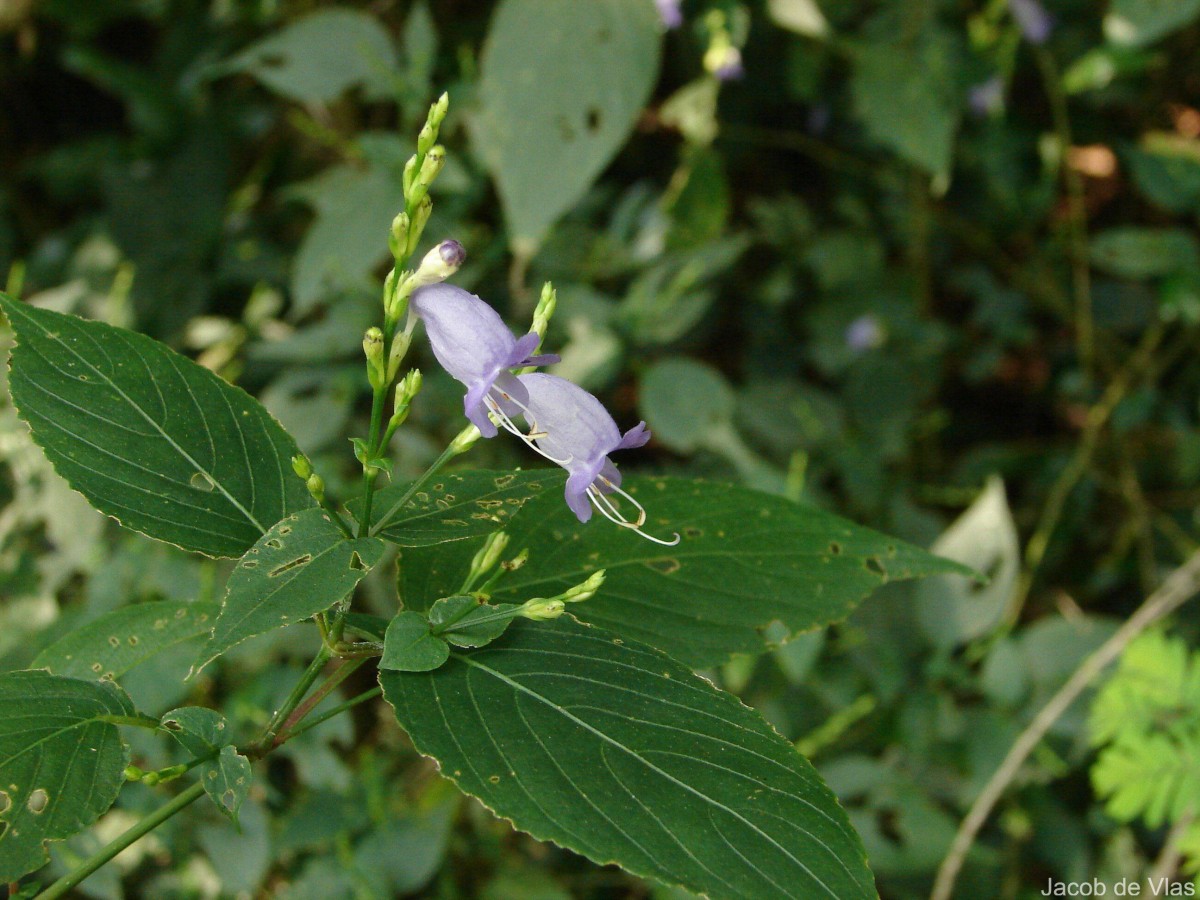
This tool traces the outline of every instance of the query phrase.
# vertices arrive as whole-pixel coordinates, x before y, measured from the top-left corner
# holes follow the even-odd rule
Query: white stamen
[[[639,511],[637,522],[629,522],[608,498],[594,484],[587,489],[587,495],[597,510],[615,524],[631,529],[641,537],[663,546],[676,546],[681,540],[679,533],[674,533],[673,540],[667,541],[646,533],[640,529],[646,520],[646,512],[643,506],[629,494],[606,478],[600,475],[599,480],[630,501]]]
[[[574,458],[570,456],[564,460],[551,455],[534,443],[532,435],[527,435],[513,423],[511,419],[499,406],[491,396],[485,396],[485,403],[499,425],[517,437],[533,450],[555,464],[566,467]],[[545,436],[544,432],[538,436]]]

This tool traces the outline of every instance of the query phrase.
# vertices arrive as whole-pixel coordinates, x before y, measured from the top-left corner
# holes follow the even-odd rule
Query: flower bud
[[[480,550],[476,552],[470,564],[467,577],[468,582],[474,583],[478,579],[496,567],[500,557],[508,545],[509,537],[506,532],[500,531],[489,535]]]
[[[744,72],[740,50],[730,42],[727,37],[721,36],[714,40],[705,53],[703,63],[706,70],[720,81],[727,81],[739,79],[743,76]]]
[[[394,411],[389,425],[390,430],[398,427],[407,417],[411,403],[422,386],[422,376],[420,370],[414,369],[407,373],[397,386],[394,402]]]
[[[509,560],[500,562],[501,568],[508,572],[512,572],[521,568],[528,560],[530,551],[526,548],[520,551],[515,557]]]
[[[415,273],[406,281],[405,288],[410,291],[429,284],[440,283],[455,273],[466,259],[466,250],[457,240],[445,240],[429,251],[423,258]]]
[[[415,182],[427,188],[431,185],[444,166],[446,159],[445,148],[440,145],[434,145],[426,154]]]
[[[407,252],[411,253],[415,248],[431,215],[433,205],[432,199],[425,193],[418,202],[414,211],[412,227],[410,228],[409,241]]]
[[[557,297],[556,292],[551,282],[544,283],[539,300],[534,312],[531,330],[535,332],[544,339],[551,318],[556,308]]]
[[[305,481],[313,472],[310,461],[302,453],[292,457],[291,461],[293,469],[296,475]]]
[[[471,425],[462,430],[452,441],[449,448],[456,455],[464,452],[472,446],[482,437],[478,427]]]
[[[389,382],[393,379],[411,343],[412,337],[411,332],[399,332],[393,338],[389,353],[386,377]]]
[[[389,248],[394,258],[402,257],[407,246],[408,234],[411,222],[407,213],[402,211],[393,218],[389,235]]]
[[[593,597],[603,584],[606,576],[606,570],[600,569],[593,573],[588,579],[563,593],[557,597],[567,603],[584,601]]]
[[[363,348],[366,359],[368,379],[374,390],[380,390],[386,383],[386,369],[384,361],[384,337],[382,331],[377,327],[372,327],[366,331],[363,342]]]
[[[311,496],[320,504],[324,502],[325,486],[324,480],[318,474],[314,473],[308,477],[306,484],[308,490]]]
[[[525,603],[521,608],[520,615],[533,620],[550,620],[560,617],[565,611],[565,605],[562,600],[556,599],[536,598]]]

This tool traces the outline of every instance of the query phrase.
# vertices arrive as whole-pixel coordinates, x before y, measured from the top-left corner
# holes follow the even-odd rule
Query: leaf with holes
[[[215,602],[199,602],[153,601],[116,609],[72,631],[38,654],[30,667],[48,669],[56,674],[87,679],[100,678],[110,680],[121,676],[165,650],[211,630],[219,608]]]
[[[494,174],[514,245],[527,252],[537,247],[555,221],[578,201],[630,134],[657,78],[662,33],[653,6],[645,0],[592,0],[586,3],[546,3],[541,0],[504,0],[494,13],[480,63],[480,112],[472,124],[473,144]]]
[[[276,524],[243,556],[230,576],[225,597],[210,640],[194,663],[194,672],[249,637],[314,616],[344,598],[380,559],[386,544],[378,538],[347,539],[324,510],[314,508],[288,517]]]
[[[240,556],[283,516],[314,505],[303,484],[290,470],[290,458],[299,452],[293,440],[257,401],[207,370],[148,337],[104,324],[29,306],[0,293],[0,306],[12,325],[18,342],[12,352],[10,386],[14,404],[58,473],[100,511],[153,538],[214,556]]]
[[[578,623],[566,616],[551,622],[516,621],[500,639],[481,650],[453,651],[447,664],[429,673],[380,672],[384,695],[419,751],[437,760],[443,774],[521,830],[579,852],[601,864],[615,862],[632,872],[714,897],[795,898],[868,898],[877,896],[862,847],[842,808],[811,765],[754,711],[657,650]]]
[[[737,653],[761,653],[771,644],[764,632],[777,619],[792,636],[841,619],[874,590],[887,582],[942,573],[973,574],[971,570],[823,511],[744,488],[682,479],[629,477],[624,485],[648,510],[647,530],[658,535],[680,532],[680,545],[661,548],[599,517],[580,525],[559,494],[548,493],[529,502],[506,530],[513,548],[530,548],[529,563],[504,577],[491,592],[492,602],[520,602],[533,596],[551,596],[579,583],[600,567],[608,570],[604,586],[596,596],[571,608],[578,618],[655,646],[697,668],[722,663]],[[405,552],[401,575],[402,596],[408,609],[424,609],[435,599],[454,592],[478,541]]]
[[[532,471],[474,471],[438,476],[425,488],[419,491],[389,518],[390,523],[378,535],[404,547],[419,547],[489,534],[505,527],[526,502],[544,491],[561,491],[565,475],[539,468]],[[377,492],[373,502],[374,522],[380,522],[408,490],[408,485],[391,485]],[[361,499],[346,504],[357,519],[361,514]]]
[[[114,684],[56,676],[43,671],[19,671],[0,674],[0,882],[13,882],[47,862],[47,842],[66,839],[91,824],[112,805],[122,785],[130,754],[114,722],[137,714],[127,695]]]
[[[200,779],[207,793],[220,810],[236,824],[239,810],[248,793],[251,781],[251,766],[248,758],[238,753],[236,747],[230,745],[232,740],[225,717],[213,710],[200,707],[183,707],[167,713],[161,719],[162,726],[195,758],[208,757],[199,768]]]

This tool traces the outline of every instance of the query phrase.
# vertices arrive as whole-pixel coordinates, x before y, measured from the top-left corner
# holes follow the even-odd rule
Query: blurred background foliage
[[[1029,719],[1074,670],[1198,546],[1200,247],[1200,3],[1195,0],[684,0],[683,5],[647,0],[373,0],[0,0],[0,275],[11,294],[140,330],[172,344],[263,399],[344,498],[356,477],[346,438],[363,432],[369,402],[358,343],[375,314],[403,161],[429,102],[444,89],[453,98],[430,241],[457,237],[471,254],[456,280],[522,324],[544,279],[560,291],[548,346],[563,352],[558,371],[603,396],[626,426],[644,416],[656,440],[626,465],[737,482],[827,508],[969,563],[993,576],[985,588],[947,580],[889,587],[845,623],[709,673],[760,710],[814,762],[852,813],[885,898],[925,897],[960,819]],[[674,897],[672,893],[517,834],[445,785],[393,724],[365,709],[307,733],[274,756],[242,813],[242,834],[201,809],[173,820],[82,886],[93,897]],[[1021,770],[966,862],[960,897],[1036,897],[1048,881],[1133,878],[1200,864],[1200,665],[1193,651],[1200,618],[1187,606],[1168,627],[1134,643],[1107,687],[1070,708]],[[0,665],[20,668],[54,638],[123,603],[215,599],[227,567],[122,534],[58,481],[5,400],[0,410]],[[294,681],[316,637],[292,628],[242,646],[210,675],[184,684],[188,651],[153,660],[126,677],[131,695],[150,714],[187,702],[220,706],[248,733]],[[427,385],[397,446],[395,477],[418,474],[461,425],[460,391],[420,349]],[[55,849],[56,874],[159,802],[150,789],[134,784],[93,832]],[[532,463],[514,441],[482,444],[466,464],[499,468]],[[170,750],[132,734],[143,769],[171,764]],[[386,566],[365,583],[371,602],[390,613]]]

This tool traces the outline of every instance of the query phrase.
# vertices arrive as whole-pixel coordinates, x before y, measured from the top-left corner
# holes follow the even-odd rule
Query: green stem
[[[339,714],[353,707],[381,695],[381,689],[377,686],[360,694],[355,697],[336,706],[318,716],[305,720],[292,730],[282,734],[278,743],[281,744],[298,736],[306,731],[319,725]]]
[[[271,747],[274,748],[287,739],[283,737],[303,719],[349,676],[366,662],[367,658],[338,660],[338,667],[320,687],[294,709],[272,739]]]
[[[185,808],[205,793],[203,783],[197,782],[168,803],[134,825],[95,853],[76,869],[56,881],[38,896],[39,900],[50,900],[61,897],[136,841]]]
[[[261,752],[261,748],[270,746],[283,722],[288,718],[303,699],[321,672],[325,665],[332,657],[332,652],[327,646],[322,646],[299,681],[281,707],[275,713],[260,739],[253,745],[256,754]]]
[[[417,480],[413,482],[401,497],[382,515],[377,523],[370,529],[369,534],[373,536],[387,526],[395,515],[426,483],[440,471],[443,466],[462,451],[452,442]]]
[[[374,390],[369,435],[367,445],[369,449],[369,458],[375,458],[380,452],[379,444],[382,428],[383,408],[389,386],[385,384]],[[363,477],[363,512],[358,524],[358,538],[366,537],[370,530],[371,512],[375,482],[379,471],[371,467],[365,467]]]

